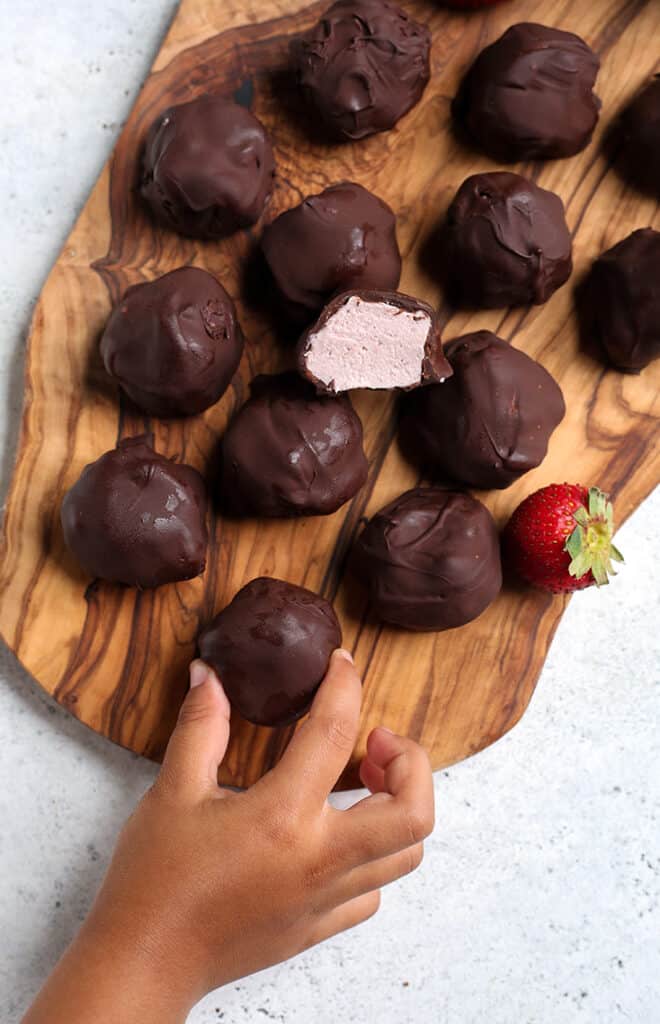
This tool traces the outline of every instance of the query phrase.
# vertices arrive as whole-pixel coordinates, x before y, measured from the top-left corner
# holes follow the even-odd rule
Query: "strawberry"
[[[527,497],[516,509],[504,530],[502,539],[504,560],[525,582],[554,593],[570,592],[594,585],[599,586],[609,583],[608,575],[615,575],[611,559],[622,562],[623,558],[612,542],[613,526],[613,509],[607,495],[595,487],[587,489],[583,486],[565,483],[546,486]]]

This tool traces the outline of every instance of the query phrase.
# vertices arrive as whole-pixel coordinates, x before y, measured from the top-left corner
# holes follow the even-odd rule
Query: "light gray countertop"
[[[658,583],[660,490],[630,520],[618,536],[627,564],[613,585],[601,592],[587,591],[574,599],[559,628],[533,702],[520,725],[495,747],[436,777],[438,823],[420,872],[386,891],[380,914],[365,926],[291,962],[209,996],[191,1015],[192,1024],[282,1021],[288,1024],[414,1024],[611,1024],[617,1020],[646,1024],[660,1015],[660,596]],[[111,148],[177,4],[169,0],[61,1],[0,0],[0,92],[2,99],[0,186],[3,208],[0,248],[0,352],[3,489],[10,473],[21,403],[23,345],[31,309],[52,263]],[[14,1023],[82,919],[104,870],[117,830],[155,773],[155,767],[90,733],[49,701],[4,648],[0,649],[0,935],[0,1020]]]

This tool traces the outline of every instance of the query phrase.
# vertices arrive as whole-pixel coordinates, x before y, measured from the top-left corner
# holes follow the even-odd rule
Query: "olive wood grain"
[[[406,8],[433,28],[433,77],[422,101],[394,130],[353,145],[329,147],[317,139],[285,71],[289,37],[315,21],[327,4],[288,0],[184,0],[114,151],[44,286],[32,323],[25,373],[25,407],[15,470],[5,516],[0,601],[0,632],[39,684],[89,727],[147,757],[160,758],[178,712],[198,630],[249,578],[267,573],[309,586],[333,600],[364,680],[364,710],[359,743],[342,785],[352,784],[368,731],[379,722],[421,740],[439,769],[496,741],[519,720],[528,704],[566,600],[510,586],[481,618],[463,629],[432,635],[408,634],[373,623],[347,570],[350,548],[362,520],[418,479],[395,443],[393,395],[358,393],[354,402],[364,422],[370,479],[355,500],[331,517],[275,522],[217,521],[203,578],[145,593],[86,580],[63,546],[59,520],[60,499],[84,466],[125,436],[151,431],[158,450],[212,474],[217,444],[228,418],[245,397],[251,375],[286,365],[291,349],[275,340],[267,313],[240,299],[258,228],[216,245],[183,239],[152,224],[134,191],[140,148],[148,126],[161,109],[209,90],[252,97],[252,108],[272,131],[280,174],[267,218],[341,178],[356,180],[386,199],[398,213],[398,234],[405,260],[402,288],[440,306],[446,339],[476,328],[491,328],[541,361],[560,381],[569,409],[543,465],[510,489],[484,497],[500,524],[524,495],[546,483],[566,478],[611,491],[621,523],[660,480],[658,437],[660,362],[635,378],[607,370],[578,344],[573,290],[593,257],[638,226],[660,226],[658,204],[627,189],[609,163],[602,144],[605,128],[626,98],[657,68],[660,6],[655,0],[592,0],[588,3],[515,0],[473,15],[452,14],[433,0],[408,0]],[[544,307],[470,314],[448,309],[434,274],[433,233],[464,176],[496,165],[464,148],[449,129],[449,105],[462,72],[482,46],[520,19],[541,21],[579,32],[603,60],[597,90],[604,103],[594,142],[574,159],[522,166],[522,171],[563,196],[574,240],[575,274]],[[182,421],[145,420],[120,401],[98,362],[97,339],[112,306],[128,286],[189,262],[208,268],[238,299],[248,345],[239,373],[225,397],[203,417]],[[235,720],[221,780],[244,786],[273,765],[291,736],[291,729],[266,730]]]

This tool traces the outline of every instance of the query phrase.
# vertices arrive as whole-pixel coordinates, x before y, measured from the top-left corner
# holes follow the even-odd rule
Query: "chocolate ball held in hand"
[[[600,101],[592,91],[599,68],[599,58],[581,38],[569,32],[534,23],[521,23],[512,26],[497,40],[482,51],[466,75],[452,107],[454,116],[477,146],[496,160],[508,163],[523,160],[547,159],[572,156],[588,145],[598,119]]]
[[[312,108],[322,120],[329,137],[337,141],[359,140],[374,133],[388,130],[419,101],[430,77],[429,57],[431,41],[430,31],[389,0],[340,0],[330,7],[314,27],[295,39],[291,45],[292,60],[303,92]]]
[[[263,231],[262,249],[286,313],[300,323],[314,319],[334,294],[356,288],[392,290],[398,287],[401,271],[401,258],[396,238],[395,217],[388,205],[360,185],[349,182],[342,182],[306,199],[299,205],[283,213]]]
[[[660,357],[660,232],[647,228],[637,230],[604,253],[595,261],[586,281],[581,300],[584,313],[584,324],[600,345],[605,358],[620,371],[638,373],[654,360]]]
[[[484,489],[507,487],[525,473],[539,465],[546,455],[550,436],[564,417],[565,407],[561,389],[549,372],[539,363],[487,330],[454,339],[444,349],[454,373],[445,383],[418,390],[409,397],[406,424],[409,438],[414,439],[416,454],[437,473],[472,487]]]
[[[172,462],[155,452],[142,437],[123,440],[118,446],[84,468],[79,479],[67,493],[62,503],[61,518],[65,542],[84,570],[92,577],[142,588],[152,588],[167,583],[190,579],[204,572],[207,548],[206,491],[202,477],[193,467]]]
[[[222,444],[222,501],[235,514],[274,517],[332,514],[357,493],[365,482],[368,470],[368,463],[362,447],[362,424],[347,396],[318,396],[312,386],[294,373],[271,377],[261,376],[252,381],[250,398],[229,424]]]
[[[150,127],[144,151],[140,192],[156,218],[181,235],[218,240],[256,222],[271,196],[276,173],[272,147],[265,128],[247,109],[223,97],[209,94],[164,111]]]
[[[195,267],[181,267],[154,281],[130,287],[112,313],[101,340],[100,348],[106,371],[118,381],[123,390],[138,407],[149,415],[166,417],[198,414],[216,402],[225,392],[239,364],[243,349],[243,337],[232,298],[210,273]]]
[[[446,252],[444,256],[449,285],[454,301],[468,308],[495,308],[513,305],[542,304],[569,278],[572,270],[572,241],[565,219],[563,203],[555,193],[542,189],[526,178],[509,172],[493,172],[472,175],[463,182],[448,210],[445,233]]]
[[[464,625],[482,613],[500,592],[502,577],[498,532],[489,510],[470,494],[437,487],[411,489],[386,506],[371,519],[358,539],[355,551],[354,569],[367,584],[372,613],[383,622],[414,631],[440,631]]]
[[[307,711],[327,670],[331,654],[341,643],[341,630],[332,606],[326,600],[306,589],[271,577],[260,577],[248,583],[199,635],[199,649],[202,659],[216,671],[231,703],[244,718],[257,725],[280,726],[293,722]]]

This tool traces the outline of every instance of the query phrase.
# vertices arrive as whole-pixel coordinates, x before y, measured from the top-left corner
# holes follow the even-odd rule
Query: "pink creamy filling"
[[[318,331],[309,334],[305,352],[305,359],[308,371],[322,383],[338,392],[359,388],[383,389],[412,387],[420,382],[426,343],[431,325],[429,315],[421,311],[408,311],[383,302],[368,302],[357,296],[353,296],[330,317]]]

